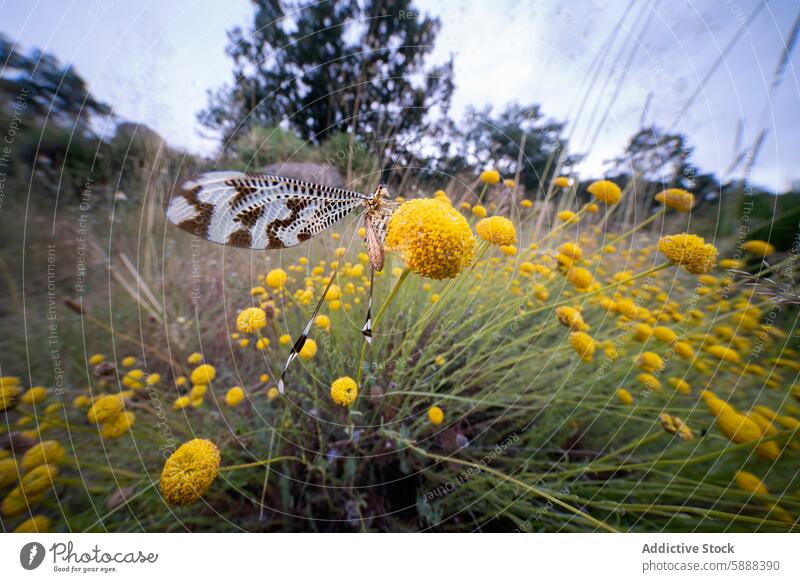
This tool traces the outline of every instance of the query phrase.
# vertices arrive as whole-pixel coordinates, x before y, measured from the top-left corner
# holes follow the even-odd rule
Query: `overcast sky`
[[[593,177],[603,173],[604,161],[621,153],[628,138],[638,128],[650,94],[646,123],[684,130],[695,149],[695,161],[704,170],[723,174],[733,158],[738,123],[743,122],[742,141],[750,144],[764,127],[770,132],[753,172],[753,181],[782,191],[800,178],[800,86],[793,60],[789,63],[780,85],[770,92],[773,75],[800,7],[799,0],[770,0],[748,27],[743,22],[762,0],[551,0],[416,0],[421,10],[441,17],[443,26],[432,58],[438,62],[454,54],[456,69],[453,113],[460,117],[469,105],[501,107],[508,102],[540,103],[546,115],[568,123],[572,150],[589,154],[580,171]],[[231,80],[231,61],[225,56],[226,31],[235,25],[251,26],[252,6],[245,0],[170,0],[129,2],[121,0],[0,0],[0,30],[25,48],[38,47],[75,66],[98,98],[109,103],[121,118],[146,123],[174,145],[199,153],[211,153],[217,145],[212,136],[204,135],[195,114],[207,104],[206,92]],[[739,40],[683,117],[679,112],[733,37]],[[623,70],[626,75],[621,91],[615,90]]]

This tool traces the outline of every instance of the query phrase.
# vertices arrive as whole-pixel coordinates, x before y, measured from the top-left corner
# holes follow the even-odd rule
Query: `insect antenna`
[[[285,377],[289,367],[296,358],[303,347],[310,333],[311,328],[315,319],[318,314],[333,283],[337,279],[342,261],[339,260],[323,292],[303,330],[293,345],[286,362],[282,370],[278,385],[279,392],[283,393],[285,389]],[[345,257],[355,237],[355,233],[351,238],[345,250]]]
[[[324,290],[313,312],[300,335],[295,342],[284,366],[279,380],[278,387],[280,393],[284,392],[285,386],[284,379],[289,367],[302,349],[310,333],[311,328],[315,319],[318,314],[325,299],[334,281],[337,277],[341,262],[339,261]]]

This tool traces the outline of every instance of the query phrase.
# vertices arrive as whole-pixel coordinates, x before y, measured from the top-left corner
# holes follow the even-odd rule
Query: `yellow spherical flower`
[[[270,344],[270,340],[267,338],[259,338],[256,343],[256,347],[257,349],[262,351],[267,349],[268,348]]]
[[[484,218],[487,216],[487,212],[484,206],[478,204],[473,207],[472,208],[471,213],[475,216],[479,217],[480,218]]]
[[[569,342],[571,346],[584,362],[591,362],[596,348],[593,338],[585,332],[574,332],[570,334]]]
[[[418,199],[404,203],[394,213],[389,223],[386,239],[387,247],[397,252],[411,271],[421,276],[436,279],[442,279],[454,277],[470,264],[474,256],[475,248],[475,239],[465,218],[450,206],[433,199]]]
[[[569,328],[575,331],[583,331],[589,328],[585,323],[579,310],[568,306],[561,306],[556,309],[556,315],[560,324]]]
[[[512,179],[508,178],[510,179],[507,179],[503,180],[504,185],[513,190],[516,186],[516,182]]]
[[[509,219],[499,216],[494,216],[489,218],[485,218],[479,221],[476,226],[476,234],[482,239],[492,244],[502,246],[513,245],[516,241],[516,230],[513,224]]]
[[[533,207],[533,203],[531,200],[527,199],[523,199],[520,203],[521,206],[525,208],[529,208]]]
[[[18,486],[11,490],[3,500],[2,505],[0,505],[0,511],[4,517],[13,517],[29,510],[30,507],[41,501],[42,496],[32,497],[26,497],[21,488]]]
[[[585,290],[592,286],[593,280],[593,274],[585,268],[578,267],[576,268],[571,268],[567,274],[567,278],[570,283],[579,290]]]
[[[242,333],[254,333],[265,327],[267,322],[266,318],[266,314],[264,310],[258,307],[251,307],[241,311],[237,318],[236,325],[237,329]]]
[[[218,448],[211,441],[204,439],[194,439],[180,446],[167,460],[163,468],[160,481],[160,490],[166,502],[172,505],[188,505],[197,501],[211,485],[217,476],[221,459]]]
[[[208,389],[208,386],[204,384],[193,385],[188,395],[191,400],[195,400],[203,397],[206,393]]]
[[[684,359],[692,359],[694,356],[694,350],[690,344],[682,341],[679,341],[674,344],[674,349],[678,356]]]
[[[513,245],[504,245],[500,247],[500,249],[503,254],[507,256],[515,256],[517,252],[517,247]]]
[[[429,408],[427,415],[429,420],[433,425],[437,426],[443,423],[444,419],[444,412],[439,406],[433,406]]]
[[[87,414],[88,421],[94,423],[100,423],[107,422],[121,413],[124,407],[124,400],[122,394],[107,394],[96,399]]]
[[[19,470],[16,461],[12,458],[7,458],[0,460],[0,489],[12,483],[16,482],[19,477]]]
[[[571,224],[577,222],[578,218],[575,212],[568,210],[563,210],[557,214],[558,219],[564,223]]]
[[[270,271],[266,276],[265,281],[267,285],[275,289],[280,289],[284,287],[288,278],[287,273],[282,269],[278,268]]]
[[[583,256],[583,252],[581,248],[577,245],[570,242],[562,244],[559,248],[559,253],[572,259],[576,261],[580,260]]]
[[[500,174],[497,170],[493,169],[488,169],[481,172],[479,178],[481,182],[491,185],[494,185],[500,182]]]
[[[275,399],[276,398],[280,395],[278,388],[273,386],[273,387],[269,388],[267,392],[267,396],[270,401]]]
[[[331,397],[336,404],[343,406],[350,406],[356,399],[358,395],[358,387],[355,381],[350,377],[345,376],[339,378],[332,383],[330,391]]]
[[[570,184],[570,178],[563,176],[558,176],[553,181],[553,186],[560,188],[567,188]]]
[[[648,372],[655,372],[663,370],[665,365],[663,360],[657,353],[650,351],[644,351],[639,357],[638,361],[639,367]]]
[[[91,405],[92,403],[91,399],[85,395],[79,395],[73,399],[72,403],[74,407],[79,408],[84,408]]]
[[[149,386],[153,386],[159,383],[161,379],[161,378],[160,374],[156,373],[151,373],[153,374],[148,375],[146,381],[146,382]]]
[[[47,516],[34,516],[22,522],[14,531],[14,533],[47,533],[50,531],[51,521]]]
[[[486,208],[485,208],[479,204],[476,204],[476,205],[472,207],[472,214],[478,217],[479,218],[486,218]]]
[[[187,359],[187,363],[191,365],[195,365],[201,363],[203,359],[203,355],[197,352],[193,352],[193,353],[189,355]]]
[[[633,329],[633,333],[634,339],[641,342],[645,342],[649,339],[653,332],[653,328],[649,325],[645,323],[638,323]]]
[[[655,200],[663,204],[680,212],[689,212],[693,206],[695,201],[692,194],[685,190],[677,188],[670,188],[659,193],[655,196]]]
[[[20,400],[23,404],[34,405],[42,401],[46,398],[48,390],[44,387],[38,386],[31,388],[20,396]]]
[[[624,388],[619,388],[616,393],[618,400],[624,404],[629,406],[634,403],[634,398],[628,390]]]
[[[288,334],[284,334],[279,337],[279,344],[283,346],[291,344],[291,336]]]
[[[750,240],[743,243],[742,248],[748,252],[759,257],[765,257],[771,255],[776,251],[775,247],[766,241],[758,240]]]
[[[105,358],[103,354],[95,354],[89,357],[88,361],[89,365],[95,366],[101,363],[105,360]]]
[[[712,345],[707,348],[706,351],[713,356],[719,359],[735,363],[741,362],[741,356],[734,350],[721,345]]]
[[[744,262],[736,259],[721,259],[718,264],[721,269],[740,269],[744,266]]]
[[[22,390],[19,386],[11,384],[5,384],[0,387],[0,411],[3,411],[13,406],[16,402],[17,398],[22,391]]]
[[[676,391],[682,394],[691,394],[691,388],[689,384],[685,380],[675,377],[671,377],[667,380],[670,385],[674,387]]]
[[[211,364],[203,364],[193,370],[190,376],[190,380],[193,385],[206,385],[213,381],[216,376],[216,370]]]
[[[653,330],[653,335],[660,341],[664,343],[671,344],[677,340],[677,336],[676,332],[669,328],[664,326],[656,326]]]
[[[36,496],[52,488],[54,483],[54,479],[57,477],[59,472],[57,467],[53,465],[38,465],[22,476],[19,486],[25,496],[28,497]]]
[[[725,411],[717,416],[717,423],[721,433],[734,443],[744,443],[761,438],[763,433],[757,423],[745,416],[734,411]]]
[[[682,266],[689,272],[693,274],[700,274],[709,272],[714,268],[718,251],[711,243],[705,243],[703,238],[685,233],[662,237],[658,244],[658,250],[662,253],[671,261]]]
[[[135,422],[135,414],[132,412],[126,412],[118,415],[114,418],[107,422],[102,424],[101,431],[101,435],[106,439],[114,439],[119,437],[128,432]]]
[[[136,363],[136,359],[132,356],[126,356],[128,357],[124,357],[121,361],[121,365],[124,367],[131,367],[135,365]]]
[[[20,464],[23,470],[28,471],[40,465],[48,464],[53,466],[63,459],[65,452],[63,446],[55,440],[47,440],[39,443],[28,449],[23,456]]]
[[[743,491],[758,495],[768,495],[769,493],[768,489],[756,475],[745,471],[738,471],[736,474],[734,479],[737,486]]]
[[[702,390],[701,396],[706,406],[711,413],[716,416],[728,412],[736,413],[736,410],[730,405],[708,390]]]
[[[225,403],[229,406],[233,407],[239,404],[244,400],[245,396],[245,392],[243,388],[239,386],[234,386],[227,391],[225,398]]]
[[[588,186],[587,191],[600,201],[608,205],[613,205],[618,203],[621,199],[622,194],[620,188],[613,182],[606,180],[602,180],[594,182]]]
[[[322,314],[317,316],[314,320],[314,324],[321,329],[325,331],[329,331],[331,323],[330,318],[326,315]]]
[[[650,390],[657,391],[661,391],[661,385],[660,381],[656,377],[649,373],[642,373],[637,376],[637,381]]]
[[[299,357],[304,360],[309,360],[313,358],[317,353],[318,349],[316,342],[312,338],[307,338],[302,348],[298,354]]]
[[[176,410],[181,410],[189,406],[191,402],[191,400],[189,396],[184,395],[176,399],[172,406]]]
[[[591,214],[596,214],[600,211],[600,207],[596,204],[594,203],[590,203],[585,205],[585,210]]]
[[[549,297],[549,292],[546,286],[540,283],[535,283],[532,287],[532,291],[535,298],[541,301],[546,301]]]

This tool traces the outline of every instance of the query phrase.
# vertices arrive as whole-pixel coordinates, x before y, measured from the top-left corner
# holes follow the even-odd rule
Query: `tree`
[[[275,0],[253,0],[256,8],[253,26],[247,33],[237,27],[229,33],[229,52],[234,62],[234,83],[211,95],[211,104],[199,117],[204,125],[220,133],[226,144],[240,132],[254,125],[270,126],[287,125],[303,138],[319,144],[337,131],[371,137],[372,148],[385,155],[400,139],[381,140],[411,135],[432,123],[435,111],[446,117],[453,89],[452,61],[436,67],[425,67],[441,24],[438,19],[421,15],[408,0],[349,0],[301,5],[295,2]]]
[[[697,195],[719,188],[719,184],[712,174],[702,174],[690,160],[693,151],[684,135],[664,133],[660,128],[654,126],[647,128],[643,128],[632,136],[622,156],[611,161],[617,173],[637,176],[641,180],[654,183],[658,189],[673,188],[682,188],[693,192]]]
[[[538,105],[521,106],[513,102],[498,114],[493,114],[491,106],[480,110],[469,109],[465,118],[450,139],[451,148],[455,153],[448,163],[448,171],[453,174],[466,169],[480,169],[484,167],[496,167],[503,177],[513,177],[516,173],[524,135],[524,148],[521,159],[520,182],[530,192],[535,192],[541,182],[547,183],[556,169],[558,158],[563,156],[561,172],[578,162],[579,157],[566,154],[566,143],[562,136],[563,124],[546,118]]]
[[[20,53],[6,36],[0,35],[0,62],[3,68],[0,78],[0,101],[8,108],[13,108],[16,101],[24,102],[26,110],[41,118],[47,116],[56,123],[65,127],[76,125],[82,130],[88,130],[90,121],[94,115],[111,115],[111,108],[93,97],[90,92],[84,79],[69,66],[64,66],[52,55],[36,49],[26,54]]]

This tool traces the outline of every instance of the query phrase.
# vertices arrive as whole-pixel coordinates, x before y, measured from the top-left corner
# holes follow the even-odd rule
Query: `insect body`
[[[279,176],[220,171],[201,174],[182,183],[172,195],[166,212],[168,220],[187,232],[214,242],[254,250],[288,248],[299,244],[319,234],[358,208],[362,208],[364,213],[365,239],[373,277],[375,270],[382,271],[384,261],[384,243],[388,222],[397,204],[387,200],[389,190],[380,184],[371,195]],[[283,380],[287,369],[302,348],[309,334],[311,326],[338,271],[338,266],[330,280],[310,319],[295,343],[284,367],[279,384],[280,392],[284,389]],[[367,319],[362,331],[367,341],[371,343],[371,319],[372,285],[370,285]]]

